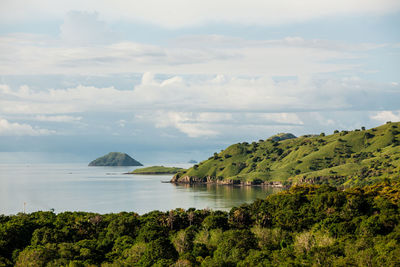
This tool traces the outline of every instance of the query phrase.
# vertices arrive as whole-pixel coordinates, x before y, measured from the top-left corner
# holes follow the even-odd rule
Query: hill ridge
[[[388,123],[368,130],[364,128],[351,131],[336,131],[330,135],[309,135],[277,141],[272,139],[262,140],[250,144],[246,142],[234,144],[218,153],[183,172],[179,172],[172,178],[171,183],[204,183],[237,184],[249,185],[260,184],[281,186],[304,183],[329,184],[338,186],[363,185],[369,184],[386,179],[398,179],[400,175],[400,122],[389,122]]]

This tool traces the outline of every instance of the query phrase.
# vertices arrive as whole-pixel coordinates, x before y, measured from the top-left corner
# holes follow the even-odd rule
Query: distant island
[[[171,174],[175,174],[181,171],[185,171],[185,169],[177,167],[172,167],[156,166],[152,166],[150,167],[140,168],[128,173],[129,174],[139,174],[152,175]]]
[[[89,163],[89,166],[143,166],[142,164],[131,157],[128,154],[119,152],[111,152],[109,153],[96,159]]]
[[[198,163],[196,160],[189,160],[188,163],[193,164]]]
[[[179,172],[172,178],[171,183],[209,183],[239,185],[264,185],[278,187],[286,187],[302,184],[325,184],[348,187],[355,186],[362,186],[386,180],[398,179],[400,175],[400,122],[388,122],[385,124],[368,130],[364,127],[350,131],[344,131],[335,130],[333,134],[306,135],[297,137],[289,133],[281,133],[264,140],[250,143],[244,142],[231,145],[219,153],[215,153],[209,158],[184,171]]]
[[[277,134],[268,138],[268,140],[272,140],[278,142],[278,141],[282,141],[284,140],[297,138],[296,136],[290,133],[281,133]]]

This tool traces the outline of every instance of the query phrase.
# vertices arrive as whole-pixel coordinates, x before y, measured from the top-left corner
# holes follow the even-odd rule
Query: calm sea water
[[[15,214],[24,210],[24,201],[26,212],[53,209],[57,212],[68,211],[83,211],[103,213],[114,213],[122,211],[132,211],[142,214],[154,210],[164,211],[177,208],[182,208],[186,209],[192,207],[200,209],[205,208],[227,210],[234,206],[251,202],[258,198],[263,198],[279,189],[256,187],[241,187],[206,185],[177,185],[160,182],[170,180],[172,175],[128,175],[123,174],[136,168],[134,167],[90,167],[80,164],[36,164],[32,165],[16,164],[0,165],[0,214]]]

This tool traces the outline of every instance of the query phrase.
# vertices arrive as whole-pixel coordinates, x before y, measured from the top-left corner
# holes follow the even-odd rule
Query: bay
[[[160,182],[170,180],[173,175],[128,175],[123,173],[131,171],[136,167],[89,167],[84,164],[0,164],[0,214],[14,214],[25,211],[32,212],[40,210],[44,211],[53,209],[57,213],[65,211],[81,211],[101,213],[115,213],[123,211],[131,211],[142,214],[155,210],[165,211],[177,208],[187,208],[228,210],[232,207],[251,202],[258,198],[263,198],[272,193],[280,190],[275,188],[239,186],[197,185],[178,185]],[[187,164],[174,164],[178,167],[187,167],[192,166]]]

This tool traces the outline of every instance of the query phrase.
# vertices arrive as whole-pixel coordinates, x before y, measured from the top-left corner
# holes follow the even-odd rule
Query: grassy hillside
[[[256,183],[277,181],[286,184],[313,183],[328,183],[334,185],[363,185],[386,179],[398,179],[400,175],[400,122],[390,123],[369,130],[357,129],[353,131],[336,131],[331,135],[310,135],[278,141],[274,138],[251,143],[240,143],[232,145],[219,153],[183,172],[176,174],[172,182],[201,182],[212,181],[224,183],[228,182],[235,183]]]
[[[150,166],[152,167],[148,167],[136,169],[128,174],[175,174],[181,171],[185,171],[185,169],[176,167],[172,167],[156,166]]]

